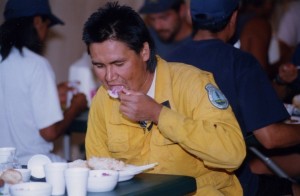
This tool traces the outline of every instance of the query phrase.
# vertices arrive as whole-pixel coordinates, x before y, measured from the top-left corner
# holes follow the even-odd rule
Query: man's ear
[[[35,28],[37,29],[41,28],[41,25],[43,25],[43,20],[41,16],[35,16],[33,19],[33,23]]]
[[[150,43],[146,42],[143,44],[143,48],[140,53],[144,61],[148,61],[150,57],[150,49],[149,44]]]
[[[181,18],[186,18],[188,13],[188,6],[186,4],[182,4],[181,3],[180,8],[178,12],[179,13]]]
[[[228,32],[228,36],[229,37],[225,38],[229,40],[234,34],[236,30],[237,21],[237,17],[238,11],[234,11],[226,28],[226,31]]]
[[[229,23],[231,27],[231,28],[235,28],[236,26],[238,11],[237,10],[235,11],[234,11],[230,19]]]

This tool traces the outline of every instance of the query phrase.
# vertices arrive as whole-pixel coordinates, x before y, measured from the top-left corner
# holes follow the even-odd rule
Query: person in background
[[[278,74],[274,79],[273,82],[273,86],[276,90],[279,96],[283,101],[285,103],[291,104],[293,102],[293,98],[297,95],[300,94],[300,77],[299,73],[300,67],[300,42],[296,47],[296,48],[290,62],[287,62],[283,64],[279,67]]]
[[[300,2],[299,0],[294,0],[296,1],[290,1],[287,9],[284,13],[279,23],[279,25],[277,35],[279,43],[279,47],[280,57],[279,64],[281,65],[287,63],[289,63],[295,50],[295,48],[300,41],[300,22],[299,18]]]
[[[100,83],[97,79],[92,69],[92,66],[90,58],[87,52],[88,51],[84,51],[80,58],[73,62],[69,67],[68,77],[69,81],[76,82],[74,83],[79,82],[78,86],[77,84],[78,91],[84,93],[87,99],[89,108],[91,101],[97,90],[101,84]],[[67,102],[67,107],[72,97],[72,94],[69,94]]]
[[[245,145],[240,129],[227,100],[215,84],[212,74],[200,70],[192,66],[179,63],[168,63],[156,55],[154,43],[142,18],[131,8],[127,6],[121,6],[116,2],[107,4],[91,15],[84,26],[83,37],[92,61],[94,70],[102,85],[97,92],[91,104],[88,120],[88,126],[85,143],[87,159],[94,157],[109,157],[121,160],[128,164],[141,165],[157,162],[159,164],[149,173],[175,174],[192,176],[196,178],[197,184],[197,195],[242,195],[242,189],[233,171],[239,167],[245,156]]]
[[[284,120],[291,118],[286,109],[274,90],[269,79],[256,58],[252,55],[234,47],[226,42],[234,35],[236,27],[236,22],[239,4],[239,0],[191,0],[191,14],[195,35],[191,41],[178,48],[165,58],[169,61],[187,63],[212,73],[217,84],[224,93],[233,109],[244,135],[246,141],[248,145],[255,145],[257,140],[265,149],[283,148],[299,144],[300,138],[299,125],[284,124]],[[236,173],[243,187],[244,195],[254,195],[259,194],[272,195],[269,191],[273,191],[277,194],[292,193],[290,181],[280,180],[278,185],[267,183],[263,185],[263,178],[253,174],[250,167],[248,156],[242,166]],[[287,184],[288,190],[284,189],[284,184]],[[285,163],[290,162],[285,156]]]
[[[182,44],[191,39],[192,30],[192,26],[188,21],[188,9],[186,4],[184,0],[145,0],[143,5],[139,11],[141,14],[145,14],[145,19],[149,26],[149,30],[156,44],[157,54],[163,58],[171,51]]]
[[[274,71],[270,65],[269,60],[269,49],[271,41],[272,35],[272,28],[270,20],[275,4],[275,0],[242,0],[238,15],[237,24],[237,28],[235,32],[235,36],[238,36],[239,41],[241,50],[251,53],[258,61],[262,66],[264,70],[270,78],[274,78]]]
[[[4,15],[5,21],[0,27],[0,123],[0,136],[2,140],[0,144],[1,147],[14,146],[17,150],[17,157],[19,162],[26,165],[31,156],[38,154],[43,154],[48,156],[53,161],[65,161],[60,157],[52,153],[54,140],[63,135],[66,130],[74,118],[80,113],[86,109],[87,103],[85,96],[82,94],[75,95],[69,108],[62,113],[60,102],[64,102],[66,97],[66,83],[60,85],[58,90],[55,82],[55,76],[52,68],[48,61],[42,55],[45,39],[47,35],[48,29],[54,25],[63,24],[61,20],[52,14],[48,0],[8,0],[5,8]],[[59,89],[62,100],[59,99],[58,91]]]

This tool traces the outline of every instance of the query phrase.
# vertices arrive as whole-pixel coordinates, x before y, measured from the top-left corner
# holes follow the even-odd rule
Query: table
[[[197,189],[196,180],[194,177],[178,175],[154,174],[146,173],[142,173],[137,175],[133,179],[123,182],[119,182],[114,190],[107,192],[88,192],[87,196],[125,196],[132,195],[153,196],[166,196],[170,195],[175,196],[192,195]],[[33,178],[32,175],[30,181],[41,182],[46,182],[45,178],[39,179]],[[66,190],[65,196],[67,196],[67,192]],[[27,169],[27,166],[22,167]]]
[[[179,196],[188,195],[193,193],[197,190],[196,182],[195,178],[187,176],[172,175],[156,174],[151,174],[144,173],[137,175],[132,179],[128,181],[119,182],[116,188],[112,191],[108,192],[96,193],[88,192],[87,196],[121,196],[132,195],[153,196],[168,196],[166,195]]]
[[[70,137],[72,132],[81,133],[86,133],[87,128],[87,124],[88,114],[89,110],[86,110],[77,117],[72,123],[66,132],[63,139],[63,143],[64,155],[65,159],[69,161],[71,160],[71,151],[70,147],[71,147]]]

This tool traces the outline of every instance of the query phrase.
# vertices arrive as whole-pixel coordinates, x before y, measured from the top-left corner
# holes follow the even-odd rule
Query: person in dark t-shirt
[[[268,149],[273,148],[282,148],[300,143],[299,125],[289,125],[282,122],[290,117],[283,104],[272,87],[271,83],[257,60],[250,54],[235,48],[231,45],[226,43],[232,36],[235,31],[239,1],[215,0],[206,1],[202,0],[191,0],[191,15],[195,34],[192,40],[176,49],[165,58],[167,61],[182,62],[190,64],[199,68],[213,73],[217,84],[228,99],[238,120],[248,145],[252,145],[250,138],[258,140],[259,144]],[[253,174],[250,170],[248,159],[246,159],[243,166],[240,169],[237,174],[244,190],[244,195],[256,195],[259,190],[259,176]],[[272,187],[272,189],[277,188],[281,189],[278,187]],[[291,192],[291,187],[287,192]]]

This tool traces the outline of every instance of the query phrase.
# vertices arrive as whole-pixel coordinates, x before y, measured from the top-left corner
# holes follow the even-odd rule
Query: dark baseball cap
[[[140,8],[139,13],[144,14],[158,13],[160,12],[167,11],[167,10],[172,8],[173,6],[182,3],[180,2],[184,2],[181,0],[145,0],[143,6]]]
[[[52,14],[50,6],[48,0],[7,0],[6,6],[5,7],[4,14],[5,20],[9,20],[21,17],[33,16],[38,15],[44,15],[48,17],[50,21],[51,21],[50,26],[58,24],[64,24],[64,22],[54,15]]]
[[[232,14],[234,10],[238,8],[240,1],[241,0],[190,0],[190,4],[191,14],[192,20],[199,22],[207,23],[211,23],[218,22],[228,17]],[[204,15],[207,17],[200,17]]]

